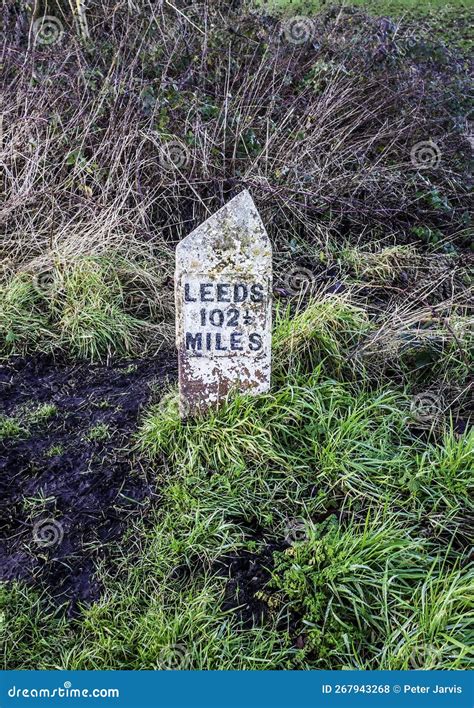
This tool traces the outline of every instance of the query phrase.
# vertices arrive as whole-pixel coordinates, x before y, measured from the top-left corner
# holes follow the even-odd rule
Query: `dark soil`
[[[273,550],[281,550],[280,546],[267,546],[261,553],[257,554],[247,551],[241,551],[223,559],[219,562],[221,573],[229,576],[225,591],[225,595],[222,608],[225,611],[234,609],[243,627],[250,628],[263,624],[268,615],[269,609],[267,602],[263,599],[264,595],[259,595],[269,582],[273,565]]]
[[[59,604],[65,603],[69,614],[74,614],[79,603],[92,603],[100,594],[100,584],[96,577],[97,563],[108,556],[114,543],[120,541],[131,517],[141,516],[148,507],[159,500],[157,487],[151,473],[141,467],[130,450],[141,410],[158,391],[177,376],[174,356],[166,351],[152,360],[125,361],[112,365],[66,364],[46,358],[16,359],[0,367],[0,416],[14,417],[24,429],[15,439],[0,439],[0,581],[21,579],[39,588],[45,588]],[[56,411],[47,421],[31,423],[31,411],[45,403],[55,405]]]
[[[218,573],[229,577],[225,590],[224,599],[221,608],[225,611],[232,611],[235,615],[243,628],[250,629],[261,626],[269,619],[269,614],[279,612],[277,624],[278,631],[286,633],[294,648],[303,648],[305,641],[305,636],[301,632],[301,616],[296,613],[281,612],[280,602],[273,603],[272,596],[276,596],[276,591],[269,588],[269,582],[274,564],[273,553],[289,546],[288,542],[282,542],[278,544],[270,544],[257,554],[243,550],[221,559],[218,563]]]

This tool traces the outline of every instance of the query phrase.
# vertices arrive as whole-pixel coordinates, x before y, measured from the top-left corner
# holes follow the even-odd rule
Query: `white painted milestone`
[[[266,391],[270,385],[271,357],[271,320],[272,256],[270,240],[249,192],[245,189],[178,244],[176,254],[175,292],[176,306],[176,337],[179,365],[180,411],[183,416],[192,416],[218,406],[230,391],[245,391],[256,394]]]

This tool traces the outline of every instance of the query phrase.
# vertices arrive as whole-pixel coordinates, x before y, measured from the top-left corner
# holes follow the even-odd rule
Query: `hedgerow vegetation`
[[[242,188],[250,189],[274,245],[273,389],[258,397],[232,396],[220,410],[194,420],[179,420],[176,387],[153,392],[124,451],[138,475],[151,474],[161,493],[135,507],[122,540],[109,545],[97,567],[100,600],[71,610],[66,597],[59,606],[44,583],[7,579],[0,588],[0,624],[4,668],[133,669],[467,669],[470,664],[472,605],[472,394],[472,234],[469,211],[469,162],[473,152],[468,115],[469,60],[464,39],[466,7],[450,6],[446,11],[458,29],[456,41],[442,34],[436,8],[420,21],[389,4],[341,7],[327,3],[131,3],[37,3],[34,8],[10,0],[3,6],[1,124],[0,357],[5,366],[23,356],[54,356],[58,362],[117,362],[123,357],[150,357],[171,347],[174,329],[173,250],[176,243]],[[0,416],[0,444],[6,447],[44,429],[61,414],[53,402],[42,401]],[[81,435],[98,446],[114,432],[100,420]],[[292,41],[289,21],[297,14],[305,17],[306,41]],[[44,14],[59,20],[59,38],[44,41]],[[38,550],[52,563],[55,548]],[[60,445],[52,445],[49,456],[61,455]]]

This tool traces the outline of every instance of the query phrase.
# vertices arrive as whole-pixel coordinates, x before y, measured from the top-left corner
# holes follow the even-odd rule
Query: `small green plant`
[[[25,418],[29,424],[39,424],[44,423],[50,420],[57,415],[57,407],[53,404],[45,403],[29,411],[25,414]]]
[[[16,419],[9,417],[4,416],[0,416],[0,440],[9,440],[18,438],[22,437],[26,434],[25,430]]]
[[[55,444],[57,445],[53,445],[47,450],[46,455],[49,459],[50,458],[62,455],[64,451],[64,447],[59,444]]]
[[[110,436],[110,429],[109,425],[105,424],[97,424],[89,429],[86,435],[86,438],[91,441],[103,441],[107,440]]]
[[[422,241],[428,245],[434,246],[438,244],[443,240],[443,236],[442,232],[438,229],[433,229],[429,227],[425,226],[416,226],[411,229],[412,233],[418,237]]]
[[[95,405],[98,409],[102,409],[102,410],[111,408],[112,406],[111,402],[106,399],[105,399],[98,401]]]
[[[158,287],[158,277],[147,262],[133,261],[112,254],[108,256],[84,256],[58,260],[44,273],[27,272],[14,276],[4,284],[0,282],[0,355],[23,354],[31,350],[46,352],[64,350],[71,356],[93,360],[99,360],[112,355],[118,356],[135,352],[145,345],[144,333],[149,332],[150,322],[135,316],[135,312],[150,319],[163,311],[163,304],[157,305],[153,290]],[[155,334],[162,339],[165,335],[166,327],[162,324]]]
[[[304,79],[304,84],[312,89],[315,93],[322,93],[336,76],[339,74],[347,73],[343,65],[339,65],[331,61],[327,62],[319,60],[313,66]]]
[[[74,353],[81,358],[99,359],[111,351],[124,354],[132,350],[135,340],[137,321],[125,311],[124,294],[117,270],[117,263],[103,259],[86,258],[76,262],[64,272],[62,296],[56,304],[59,329],[62,337]]]
[[[474,493],[474,483],[472,473],[472,462],[474,458],[474,429],[470,429],[462,436],[456,436],[452,430],[448,430],[443,436],[438,444],[428,445],[417,457],[415,474],[411,477],[413,489],[418,496],[428,495],[432,496],[433,502],[431,512],[435,513],[441,510],[458,510],[460,505],[468,508]],[[430,490],[436,486],[437,493],[433,496]]]
[[[36,497],[24,497],[22,503],[24,509],[30,519],[32,519],[46,512],[51,510],[51,506],[55,503],[55,497],[51,496],[47,497],[42,491]]]

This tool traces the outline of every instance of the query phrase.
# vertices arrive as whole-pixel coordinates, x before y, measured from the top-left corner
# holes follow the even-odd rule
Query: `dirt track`
[[[16,438],[0,440],[0,580],[24,579],[40,588],[46,586],[59,603],[67,603],[69,613],[74,613],[78,603],[95,601],[101,590],[95,576],[97,561],[107,555],[107,545],[121,539],[130,515],[142,515],[151,503],[157,503],[157,489],[151,474],[136,463],[129,449],[141,409],[166,383],[176,377],[174,357],[167,352],[153,360],[124,361],[112,366],[69,365],[45,358],[19,359],[0,367],[0,415],[14,417],[21,422],[27,412],[42,404],[54,404],[57,410],[47,421],[28,425],[28,431]]]

